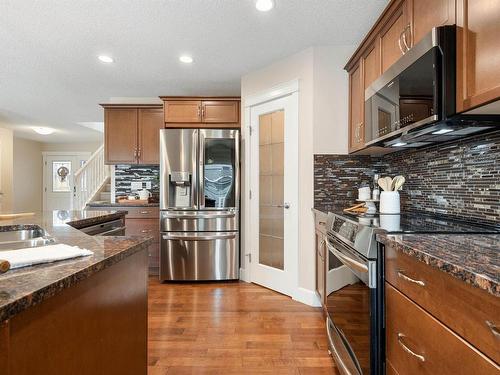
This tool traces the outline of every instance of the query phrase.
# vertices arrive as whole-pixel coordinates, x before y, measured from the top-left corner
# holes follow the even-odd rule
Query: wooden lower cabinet
[[[477,374],[488,375],[498,374],[500,369],[497,365],[412,301],[387,282],[385,287],[386,295],[386,341],[387,359],[392,365],[395,371],[400,375],[426,374],[433,375]]]
[[[153,218],[130,218],[126,217],[126,235],[151,236],[154,238],[153,242],[149,248],[149,271],[150,275],[159,275],[159,242],[160,244],[159,235],[160,237],[159,228],[159,217]]]
[[[97,374],[122,375],[147,375],[147,329],[148,307],[147,294],[148,286],[146,250],[142,250],[101,271],[30,308],[16,315],[6,322],[0,322],[0,374],[5,375],[60,375],[64,374],[79,375]]]

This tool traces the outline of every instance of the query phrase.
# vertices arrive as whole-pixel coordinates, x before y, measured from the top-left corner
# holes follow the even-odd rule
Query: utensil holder
[[[400,197],[399,192],[395,191],[382,191],[380,195],[380,210],[379,208],[380,213],[391,214],[400,214]]]

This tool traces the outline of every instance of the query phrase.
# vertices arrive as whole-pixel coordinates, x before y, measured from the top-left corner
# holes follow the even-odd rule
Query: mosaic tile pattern
[[[407,181],[401,194],[402,211],[422,211],[471,220],[479,219],[494,224],[500,224],[500,131],[484,134],[447,144],[439,144],[416,150],[408,150],[379,157],[348,155],[315,155],[314,166],[314,208],[327,210],[333,207],[345,208],[355,202],[358,186],[364,183],[371,183],[374,173],[385,175],[404,175]]]
[[[158,197],[159,193],[159,165],[115,165],[115,195],[116,199],[121,196],[126,196],[132,193],[131,186],[131,182],[146,182],[150,181],[152,185],[150,191],[154,197]]]

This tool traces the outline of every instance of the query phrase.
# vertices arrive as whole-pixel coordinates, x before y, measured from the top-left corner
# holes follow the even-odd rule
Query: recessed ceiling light
[[[265,12],[270,11],[274,6],[274,1],[272,0],[257,0],[255,4],[256,7],[258,11]]]
[[[99,55],[98,58],[101,62],[106,63],[113,63],[114,61],[115,60],[111,57],[106,55]]]
[[[32,129],[37,133],[43,135],[49,135],[53,133],[54,133],[55,130],[50,128],[44,127],[33,127]]]
[[[184,63],[189,64],[193,62],[193,58],[191,56],[187,55],[181,55],[179,58],[180,61]]]

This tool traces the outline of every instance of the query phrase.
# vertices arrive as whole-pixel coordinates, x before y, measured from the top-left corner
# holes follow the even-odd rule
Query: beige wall
[[[15,212],[35,211],[42,210],[42,182],[43,178],[42,153],[42,143],[25,139],[15,137],[13,145],[13,182],[14,186],[13,201],[13,208]]]
[[[260,70],[243,76],[241,82],[242,108],[245,104],[245,97],[264,92],[279,84],[298,79],[299,83],[299,205],[298,213],[299,217],[299,287],[312,291],[315,289],[315,258],[314,219],[311,210],[313,206],[313,154],[318,153],[347,153],[347,75],[343,67],[350,53],[354,50],[354,46],[333,46],[331,47],[312,47]],[[246,195],[246,182],[242,180],[242,196]],[[245,232],[241,243],[245,244]],[[243,140],[243,153],[245,149],[245,140]],[[244,248],[242,252],[250,252]],[[246,209],[243,203],[242,210]],[[245,228],[244,222],[241,228]]]
[[[77,143],[54,143],[46,142],[41,144],[42,146],[41,151],[64,152],[87,152],[94,153],[102,144],[102,142]]]
[[[0,165],[1,169],[0,174],[0,191],[3,195],[0,195],[0,210],[3,212],[11,212],[13,207],[13,134],[12,130],[3,128],[0,127]]]

